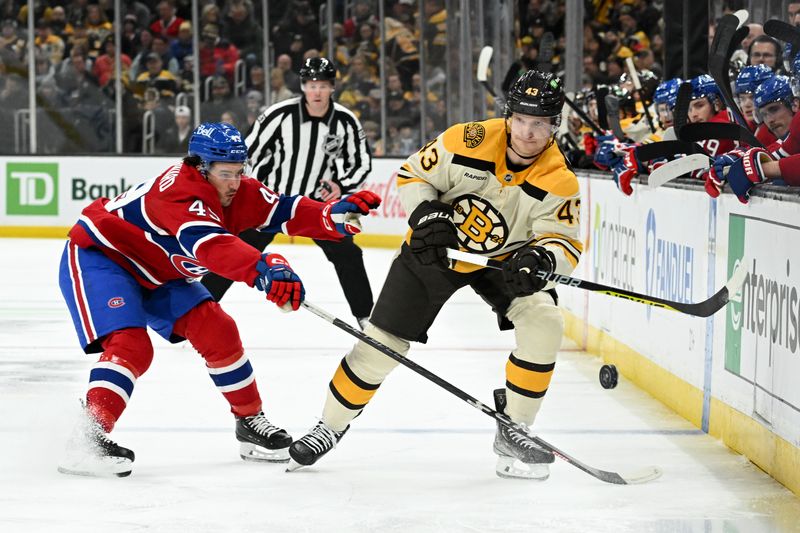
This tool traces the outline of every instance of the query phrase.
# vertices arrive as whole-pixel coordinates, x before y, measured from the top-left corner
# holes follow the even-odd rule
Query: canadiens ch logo
[[[175,269],[185,277],[190,278],[198,278],[208,273],[208,269],[203,266],[196,260],[189,257],[175,254],[170,257],[171,262]]]
[[[469,148],[474,148],[481,144],[485,136],[485,129],[483,125],[475,122],[472,122],[465,125],[464,130],[464,139],[465,145]]]
[[[124,298],[120,297],[114,297],[110,299],[109,299],[107,303],[108,307],[111,308],[118,308],[124,306],[125,304]]]
[[[454,203],[454,213],[453,220],[457,228],[460,244],[469,251],[480,253],[487,253],[501,248],[505,242],[509,233],[508,226],[501,213],[485,200],[473,195],[467,195],[457,199]]]

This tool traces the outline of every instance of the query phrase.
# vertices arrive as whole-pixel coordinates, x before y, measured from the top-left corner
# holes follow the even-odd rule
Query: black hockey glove
[[[544,271],[548,274],[553,272],[556,262],[554,254],[542,246],[534,246],[520,249],[513,253],[503,264],[502,274],[508,288],[512,295],[516,297],[531,295],[543,289],[548,281],[535,275],[537,271]]]
[[[457,249],[459,245],[455,226],[452,219],[454,212],[452,206],[436,200],[422,202],[412,213],[409,218],[409,224],[412,229],[410,240],[410,247],[416,258],[424,265],[432,265],[445,269],[449,267],[449,260],[446,254],[446,248],[453,248]]]

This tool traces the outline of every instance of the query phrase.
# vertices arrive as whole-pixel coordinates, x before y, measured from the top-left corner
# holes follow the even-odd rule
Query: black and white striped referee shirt
[[[246,174],[257,178],[273,190],[288,195],[302,195],[316,198],[315,192],[321,180],[331,180],[339,184],[343,193],[354,191],[363,183],[371,169],[371,158],[364,131],[355,115],[343,106],[333,102],[324,117],[309,117],[302,95],[280,102],[270,107],[260,115],[246,138],[248,149],[248,162]],[[341,160],[341,170],[336,163],[337,159]]]

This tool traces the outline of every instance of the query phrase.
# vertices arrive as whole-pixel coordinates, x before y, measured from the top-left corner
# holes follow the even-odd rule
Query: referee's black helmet
[[[329,81],[335,84],[336,73],[336,69],[331,61],[323,57],[313,57],[305,60],[299,72],[300,80],[303,83],[307,81],[316,80]]]

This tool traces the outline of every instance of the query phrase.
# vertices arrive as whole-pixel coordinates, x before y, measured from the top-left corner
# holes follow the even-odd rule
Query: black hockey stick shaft
[[[680,140],[688,142],[698,142],[710,139],[714,139],[733,140],[754,147],[763,147],[763,145],[753,133],[747,128],[736,123],[714,122],[706,122],[704,123],[692,123],[684,125],[677,133]]]
[[[676,98],[676,104],[673,111],[673,126],[676,133],[688,122],[688,112],[691,100],[692,92],[692,87],[690,82],[683,82],[680,86]]]
[[[649,161],[662,158],[668,158],[683,154],[707,153],[699,145],[693,142],[687,142],[679,140],[672,140],[668,141],[661,141],[639,145],[635,149],[637,160],[642,161]]]
[[[652,469],[646,475],[627,477],[615,472],[605,471],[589,466],[538,437],[530,434],[526,428],[513,422],[508,416],[498,412],[449,382],[416,363],[370,336],[328,313],[305,300],[301,305],[309,311],[363,342],[444,389],[473,407],[506,426],[529,435],[540,446],[550,451],[556,456],[575,467],[604,482],[615,484],[628,484],[649,481],[661,474],[656,469]]]
[[[784,21],[776,19],[772,19],[765,22],[763,28],[765,33],[779,40],[789,43],[792,48],[792,54],[796,55],[796,54],[800,53],[800,29]]]
[[[627,138],[621,126],[619,114],[619,98],[613,95],[606,95],[605,100],[609,127],[614,135],[619,141],[624,142]]]
[[[740,41],[744,32],[739,32],[738,28],[740,21],[735,15],[727,14],[720,19],[710,48],[708,60],[708,71],[716,83],[726,106],[736,122],[747,128],[747,123],[733,97],[730,86],[729,73],[730,55],[738,44],[735,39]]]
[[[565,101],[568,106],[575,112],[578,117],[598,135],[604,135],[605,133],[599,126],[599,125],[592,120],[586,112],[582,109],[572,100],[569,97],[565,96]]]
[[[546,281],[616,297],[643,304],[700,317],[708,317],[720,310],[727,304],[732,294],[736,293],[744,280],[745,271],[744,267],[740,266],[725,286],[708,299],[697,303],[686,303],[663,299],[593,282],[556,273],[540,270],[532,273],[537,277]],[[503,262],[480,255],[448,249],[447,253],[449,258],[458,260],[495,269],[502,269]]]
[[[606,97],[609,91],[608,86],[603,85],[597,87],[596,94],[598,121],[601,128],[604,132],[609,130],[609,126],[607,118]]]

